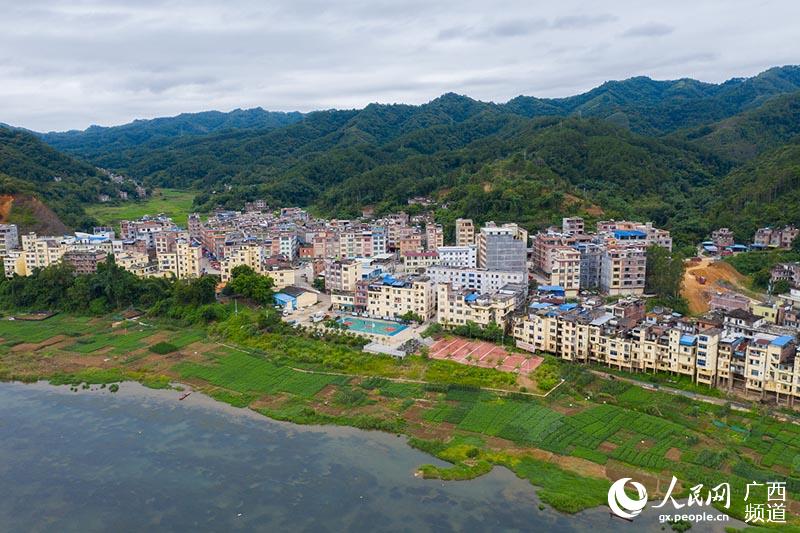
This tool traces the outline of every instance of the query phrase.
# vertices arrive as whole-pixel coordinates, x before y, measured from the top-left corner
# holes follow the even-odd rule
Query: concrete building
[[[554,249],[552,253],[552,265],[549,278],[549,283],[555,286],[559,286],[563,288],[567,298],[571,298],[576,297],[580,289],[581,273],[581,254],[576,248],[565,246],[559,246]]]
[[[171,275],[178,279],[191,278],[195,278],[201,276],[201,270],[200,263],[202,255],[202,249],[198,246],[191,244],[188,239],[180,239],[175,242],[174,252],[161,253],[157,253],[158,270],[165,275]]]
[[[437,284],[437,322],[445,326],[460,326],[471,322],[484,327],[490,324],[494,324],[505,330],[509,324],[511,316],[516,308],[518,297],[513,291],[500,291],[496,293],[483,295],[467,289],[457,289],[449,284]]]
[[[0,224],[0,257],[6,256],[9,251],[12,250],[18,249],[20,245],[18,227],[14,224]]]
[[[725,227],[713,231],[711,236],[711,240],[714,246],[718,247],[718,250],[722,250],[726,248],[735,244],[734,234],[729,228]]]
[[[457,267],[476,268],[477,264],[477,250],[475,245],[467,245],[465,246],[442,246],[437,249],[440,265]]]
[[[71,250],[65,252],[62,257],[63,262],[71,265],[77,275],[91,274],[96,272],[98,264],[105,261],[108,256],[107,252],[98,250]]]
[[[601,263],[600,290],[609,295],[638,295],[644,293],[646,264],[646,253],[644,248],[627,245],[609,245],[604,251]]]
[[[521,285],[527,288],[528,284],[527,272],[513,271],[490,270],[478,268],[454,267],[437,265],[427,268],[426,273],[434,283],[445,283],[452,284],[456,287],[476,291],[482,294],[489,294],[497,292],[505,286],[509,284]]]
[[[464,219],[460,218],[456,220],[455,227],[456,246],[467,246],[475,244],[475,228],[472,219]]]
[[[421,274],[428,268],[439,263],[439,254],[435,251],[413,252],[408,252],[402,256],[404,271],[405,273]]]
[[[366,310],[369,315],[378,318],[393,319],[411,311],[425,320],[432,318],[436,311],[436,294],[432,280],[425,276],[412,276],[404,278],[397,278],[387,275],[379,279],[371,282],[367,285],[367,303]]]
[[[357,282],[362,279],[363,265],[360,261],[350,259],[330,262],[326,265],[325,280],[326,289],[333,291],[343,291],[351,293],[355,291]]]
[[[755,234],[754,239],[754,245],[761,247],[783,248],[787,249],[791,247],[794,241],[800,234],[800,230],[793,225],[788,225],[782,228],[772,228],[768,227],[758,229]]]
[[[562,233],[579,234],[583,234],[585,230],[585,226],[584,219],[580,217],[563,217],[562,220]]]
[[[477,237],[477,267],[491,270],[514,271],[527,272],[527,244],[528,236],[527,232],[516,224],[506,224],[499,226],[490,221],[486,226],[482,227]]]

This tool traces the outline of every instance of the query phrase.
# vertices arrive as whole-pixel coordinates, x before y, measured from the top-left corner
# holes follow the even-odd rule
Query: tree
[[[251,268],[245,265],[241,265],[234,268],[231,273],[231,279],[228,283],[228,287],[233,293],[250,299],[263,305],[268,305],[272,304],[274,295],[273,289],[274,285],[272,278],[258,274]]]
[[[658,246],[650,246],[647,250],[646,275],[646,291],[655,295],[660,298],[679,298],[684,272],[683,259],[679,256],[672,254],[665,248]]]

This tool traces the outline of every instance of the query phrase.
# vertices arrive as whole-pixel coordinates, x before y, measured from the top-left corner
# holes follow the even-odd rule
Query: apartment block
[[[96,272],[99,263],[106,261],[108,253],[98,250],[71,250],[65,252],[62,257],[62,261],[72,266],[76,274],[91,274]]]
[[[721,250],[727,247],[735,245],[735,240],[733,232],[729,228],[725,227],[713,231],[711,236],[711,240],[714,246]]]
[[[355,291],[357,282],[362,279],[363,267],[360,261],[349,259],[350,260],[332,261],[326,265],[325,278],[326,289],[333,291],[345,291],[351,293]]]
[[[528,236],[527,232],[516,224],[505,224],[498,226],[491,221],[481,228],[477,236],[477,267],[492,270],[515,271],[527,272],[527,244]]]
[[[800,230],[794,226],[790,225],[781,228],[772,228],[768,227],[758,229],[755,234],[754,239],[754,245],[760,247],[764,247],[783,248],[787,249],[791,247],[794,241],[800,234]]]
[[[580,217],[563,217],[562,220],[562,233],[579,234],[583,234],[585,230],[585,226],[584,219]]]
[[[428,268],[425,273],[435,283],[448,283],[460,288],[476,291],[482,294],[489,294],[497,292],[505,286],[509,284],[521,285],[527,288],[528,284],[527,271],[513,271],[491,270],[478,268],[452,267],[436,265]]]
[[[370,316],[387,319],[392,319],[405,314],[410,311],[427,320],[433,317],[436,311],[436,294],[433,282],[426,276],[412,276],[404,278],[397,278],[386,275],[378,280],[371,282],[367,287],[367,304],[366,311]]]
[[[407,273],[415,273],[419,274],[424,272],[428,268],[439,263],[439,253],[435,251],[413,252],[408,252],[402,256],[404,271]]]
[[[577,296],[580,289],[581,275],[581,254],[577,249],[566,246],[558,246],[552,252],[552,261],[549,280],[550,285],[559,286],[564,289],[566,297],[571,298]]]
[[[477,268],[477,250],[475,245],[466,245],[464,246],[442,246],[437,249],[440,265],[456,267]]]
[[[14,224],[0,224],[0,257],[6,256],[9,250],[18,249],[20,245],[18,227]]]
[[[455,228],[456,246],[469,246],[475,244],[475,227],[472,220],[459,218],[455,223]]]
[[[519,300],[518,295],[513,291],[500,291],[496,293],[483,295],[467,289],[457,289],[449,284],[437,284],[437,322],[445,326],[460,326],[471,322],[484,327],[490,324],[494,324],[504,329],[508,326],[512,314],[516,308]]]
[[[200,247],[191,244],[188,239],[178,239],[175,243],[173,252],[159,253],[156,254],[159,273],[163,275],[170,275],[178,279],[191,278],[195,278],[201,275],[200,261],[202,256],[202,251]]]
[[[604,251],[601,262],[600,283],[600,290],[609,295],[635,295],[644,293],[646,264],[646,253],[644,248],[627,245],[609,245]]]

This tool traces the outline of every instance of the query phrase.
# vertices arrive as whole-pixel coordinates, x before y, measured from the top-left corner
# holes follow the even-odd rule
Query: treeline
[[[204,276],[197,279],[179,280],[169,278],[139,277],[117,265],[112,255],[105,262],[99,263],[96,274],[76,275],[70,264],[60,263],[36,270],[29,277],[16,276],[0,280],[0,308],[16,310],[59,311],[97,315],[133,308],[145,310],[155,315],[191,322],[206,322],[223,318],[227,312],[224,307],[216,302],[215,291],[218,278],[211,276]]]

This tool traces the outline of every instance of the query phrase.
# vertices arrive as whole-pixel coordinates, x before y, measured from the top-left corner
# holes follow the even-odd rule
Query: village
[[[400,212],[377,218],[367,209],[359,220],[318,219],[298,207],[272,209],[263,201],[248,202],[243,211],[217,211],[204,220],[197,214],[190,215],[185,229],[164,214],[122,221],[119,228],[95,227],[92,232],[63,236],[19,235],[16,225],[0,225],[0,249],[6,276],[24,276],[58,262],[70,263],[77,273],[91,273],[111,254],[118,265],[140,276],[188,278],[217,274],[221,290],[241,264],[273,280],[274,304],[287,322],[299,327],[343,330],[370,340],[364,350],[401,357],[427,346],[433,357],[523,374],[535,369],[545,352],[573,362],[601,365],[625,372],[667,373],[740,396],[792,405],[800,395],[800,365],[797,336],[800,325],[800,265],[789,263],[773,267],[773,280],[787,282],[791,290],[759,299],[705,279],[696,265],[708,267],[723,257],[752,249],[789,248],[799,232],[795,227],[759,229],[750,245],[736,244],[729,229],[715,230],[708,241],[698,244],[698,256],[689,260],[686,276],[704,307],[689,317],[662,306],[648,306],[645,288],[648,248],[654,246],[672,251],[671,233],[646,222],[599,220],[591,232],[581,217],[563,218],[562,225],[531,234],[515,223],[475,225],[469,218],[456,220],[452,242],[445,243],[445,230],[430,213],[413,216]],[[438,343],[427,334],[431,325],[475,338],[461,343]]]

